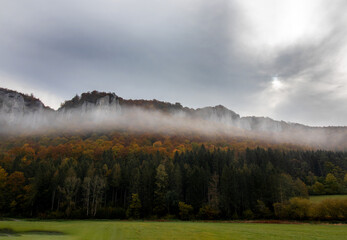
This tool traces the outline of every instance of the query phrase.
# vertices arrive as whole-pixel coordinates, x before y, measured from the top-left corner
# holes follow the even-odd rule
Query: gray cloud
[[[309,122],[314,125],[346,125],[347,113],[343,106],[347,99],[345,95],[347,79],[345,74],[341,73],[338,69],[342,55],[346,56],[346,48],[347,24],[344,22],[338,22],[335,16],[339,17],[342,9],[346,9],[347,5],[340,5],[340,9],[335,9],[330,13],[332,18],[331,21],[336,23],[326,36],[318,41],[308,41],[299,43],[279,51],[270,66],[273,72],[277,72],[284,80],[289,85],[286,99],[275,108],[278,113],[276,117],[281,117],[288,120],[294,121]]]
[[[17,85],[30,85],[42,91],[53,92],[61,99],[70,98],[77,93],[94,89],[113,92],[125,98],[153,98],[174,102],[179,101],[186,105],[194,107],[222,104],[242,114],[255,114],[315,125],[341,125],[347,121],[347,110],[340,108],[347,99],[343,97],[346,82],[335,66],[339,61],[338,56],[345,46],[346,38],[344,12],[346,5],[341,1],[334,3],[323,1],[329,8],[326,13],[331,29],[327,29],[328,34],[321,39],[303,38],[292,44],[269,49],[261,46],[257,52],[253,52],[242,37],[246,33],[251,32],[252,28],[237,1],[218,0],[168,1],[149,0],[144,2],[135,0],[121,1],[102,0],[97,2],[77,0],[71,1],[66,0],[50,2],[41,0],[25,1],[8,0],[3,2],[0,12],[0,71],[14,77],[13,81],[18,81]],[[279,93],[268,90],[271,78],[276,73],[288,86]],[[267,107],[268,103],[280,97],[275,107]],[[332,120],[331,115],[340,116]]]

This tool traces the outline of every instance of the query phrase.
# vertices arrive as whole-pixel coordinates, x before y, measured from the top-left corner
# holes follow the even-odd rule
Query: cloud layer
[[[192,107],[222,104],[242,115],[256,115],[313,125],[347,125],[347,110],[344,106],[347,99],[347,75],[344,67],[347,63],[347,20],[344,13],[347,9],[345,1],[312,0],[306,1],[293,0],[283,1],[268,0],[256,1],[199,0],[187,1],[180,0],[168,1],[103,0],[99,1],[65,0],[50,2],[42,0],[24,1],[4,0],[0,12],[0,85],[36,95],[47,104],[57,108],[61,100],[70,98],[80,92],[94,90],[112,91],[125,98],[157,99],[174,102],[178,101]],[[281,87],[273,85],[275,76]]]

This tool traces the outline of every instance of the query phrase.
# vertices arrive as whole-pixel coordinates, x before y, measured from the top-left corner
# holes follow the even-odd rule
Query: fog
[[[175,112],[165,113],[154,110],[146,110],[136,107],[124,108],[115,110],[111,108],[97,108],[86,111],[81,111],[80,109],[65,111],[47,111],[25,114],[17,113],[1,115],[1,124],[2,122],[1,132],[8,134],[40,134],[52,131],[90,131],[88,130],[102,131],[109,130],[109,131],[122,129],[137,132],[147,132],[173,134],[192,133],[204,135],[235,134],[242,131],[232,126],[231,122],[228,124],[211,119],[207,120],[189,117],[185,112]]]
[[[32,113],[16,113],[0,114],[0,131],[1,135],[36,135],[64,133],[74,134],[78,134],[82,132],[95,132],[126,131],[129,133],[151,133],[173,135],[197,136],[207,138],[240,138],[244,139],[265,141],[269,143],[287,143],[309,147],[324,149],[346,149],[347,132],[345,127],[330,127],[320,128],[275,121],[267,118],[246,117],[233,119],[228,116],[190,114],[183,111],[173,111],[165,112],[158,110],[148,110],[136,107],[118,107],[116,108],[112,107],[95,108],[84,111],[79,108],[66,111],[50,111],[44,110]]]

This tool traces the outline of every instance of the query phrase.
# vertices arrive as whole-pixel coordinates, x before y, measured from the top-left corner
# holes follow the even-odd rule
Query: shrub
[[[193,208],[192,206],[187,204],[183,202],[179,202],[179,211],[180,219],[185,220],[189,220],[191,217],[191,213],[192,215]]]
[[[298,220],[308,219],[311,215],[311,209],[312,203],[310,200],[296,197],[295,198],[291,198],[289,201],[289,206],[288,210],[289,218],[294,219],[300,219]]]
[[[86,218],[85,213],[83,210],[84,209],[76,209],[72,210],[70,215],[69,218],[74,219],[81,219]]]
[[[326,199],[316,205],[314,212],[313,217],[318,220],[346,220],[347,218],[347,200],[330,199]]]
[[[202,219],[207,220],[217,219],[219,215],[219,211],[213,208],[209,205],[205,205],[199,209],[198,218]]]
[[[301,220],[310,218],[313,215],[311,214],[312,208],[312,204],[310,200],[296,197],[292,198],[287,202],[285,203],[275,203],[274,206],[275,213],[276,217],[280,218],[281,219],[290,219]]]
[[[270,209],[266,206],[264,202],[260,200],[257,200],[256,210],[256,214],[258,218],[271,218],[272,214],[273,215]]]
[[[318,203],[313,203],[307,199],[297,198],[292,198],[286,203],[275,203],[274,208],[276,217],[283,219],[301,220],[305,219],[320,220],[347,220],[347,200],[343,199],[327,199],[322,201]]]
[[[118,208],[110,207],[106,207],[104,208],[100,208],[97,213],[95,217],[97,218],[110,219],[125,219],[126,217],[126,212],[123,208],[117,207]]]
[[[53,212],[49,212],[47,215],[47,218],[52,219],[59,219],[64,218],[64,213],[59,211],[51,211]],[[39,218],[43,218],[42,217],[39,213]]]
[[[288,209],[289,208],[287,204],[283,203],[275,203],[273,204],[275,216],[278,218],[283,219],[287,219],[289,218]]]
[[[248,209],[242,212],[244,213],[242,214],[244,219],[254,219],[254,212],[253,214],[252,210]]]

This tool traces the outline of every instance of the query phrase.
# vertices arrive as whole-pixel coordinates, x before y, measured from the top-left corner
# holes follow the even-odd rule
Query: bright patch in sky
[[[249,22],[248,35],[247,32],[244,40],[247,44],[257,48],[262,48],[267,47],[272,48],[277,47],[281,47],[292,44],[301,39],[313,39],[320,38],[326,29],[326,16],[323,14],[321,0],[292,0],[288,1],[268,0],[263,0],[261,1],[238,1],[240,8]]]
[[[272,80],[272,88],[275,90],[279,90],[283,88],[283,84],[282,81],[279,80],[278,77],[273,77]]]

